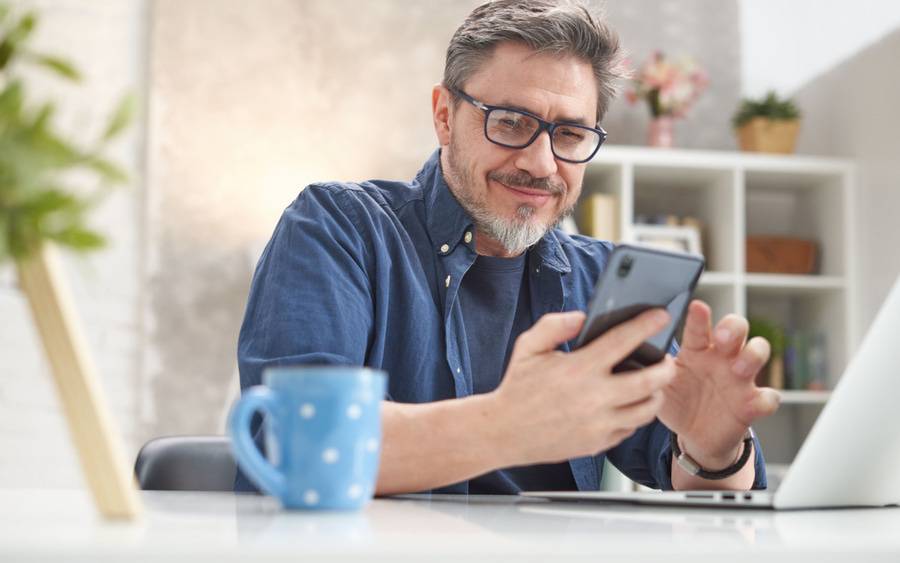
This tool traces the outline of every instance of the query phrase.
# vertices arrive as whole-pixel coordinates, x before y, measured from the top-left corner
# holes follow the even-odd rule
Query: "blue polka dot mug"
[[[263,491],[280,499],[284,507],[294,509],[359,509],[373,497],[380,455],[381,429],[380,406],[385,393],[387,375],[382,371],[352,366],[282,366],[267,369],[263,376],[264,385],[246,389],[231,410],[228,425],[237,462],[246,475]],[[264,412],[264,433],[268,460],[261,454],[251,435],[251,419],[256,412]]]

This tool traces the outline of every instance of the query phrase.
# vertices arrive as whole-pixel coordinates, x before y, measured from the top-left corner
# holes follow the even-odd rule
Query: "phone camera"
[[[627,276],[630,272],[633,264],[633,259],[629,254],[623,257],[617,271],[618,276],[623,278]]]

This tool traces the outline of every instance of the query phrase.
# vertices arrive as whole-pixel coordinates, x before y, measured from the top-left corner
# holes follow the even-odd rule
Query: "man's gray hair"
[[[576,0],[496,0],[483,4],[472,11],[453,36],[447,50],[444,77],[444,86],[462,90],[465,83],[493,53],[495,46],[504,42],[523,43],[537,52],[559,55],[572,55],[591,63],[598,89],[597,118],[598,123],[605,114],[610,101],[616,94],[618,83],[625,73],[617,34],[602,21],[599,14],[593,14],[588,6]]]

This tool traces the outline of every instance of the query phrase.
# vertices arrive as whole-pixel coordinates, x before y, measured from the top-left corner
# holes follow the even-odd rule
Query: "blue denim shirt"
[[[441,171],[439,151],[435,151],[412,182],[375,180],[361,183],[324,183],[307,186],[283,214],[257,266],[239,339],[238,354],[242,390],[260,383],[264,367],[287,364],[349,364],[384,369],[389,375],[387,399],[404,403],[421,403],[464,397],[473,394],[472,368],[479,360],[468,353],[458,292],[461,280],[476,257],[474,223],[449,190]],[[607,261],[613,245],[581,236],[571,236],[555,229],[548,232],[528,254],[529,286],[533,321],[550,312],[586,310],[594,286]],[[598,490],[604,456],[630,478],[652,488],[671,489],[671,453],[668,430],[657,421],[644,427],[610,451],[569,461],[578,490]],[[755,489],[766,487],[764,462],[757,442]],[[468,493],[468,481],[432,491],[446,493]],[[241,473],[236,480],[236,490],[253,490]],[[569,351],[571,342],[560,347]]]

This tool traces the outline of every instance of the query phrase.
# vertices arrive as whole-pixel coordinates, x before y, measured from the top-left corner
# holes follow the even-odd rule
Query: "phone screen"
[[[634,369],[655,363],[663,359],[670,347],[676,331],[682,320],[704,266],[703,258],[696,255],[671,252],[629,245],[620,245],[615,248],[604,271],[598,281],[588,312],[588,317],[576,342],[576,348],[583,346],[615,326],[653,308],[666,308],[671,318],[667,326],[640,345],[615,371]]]

